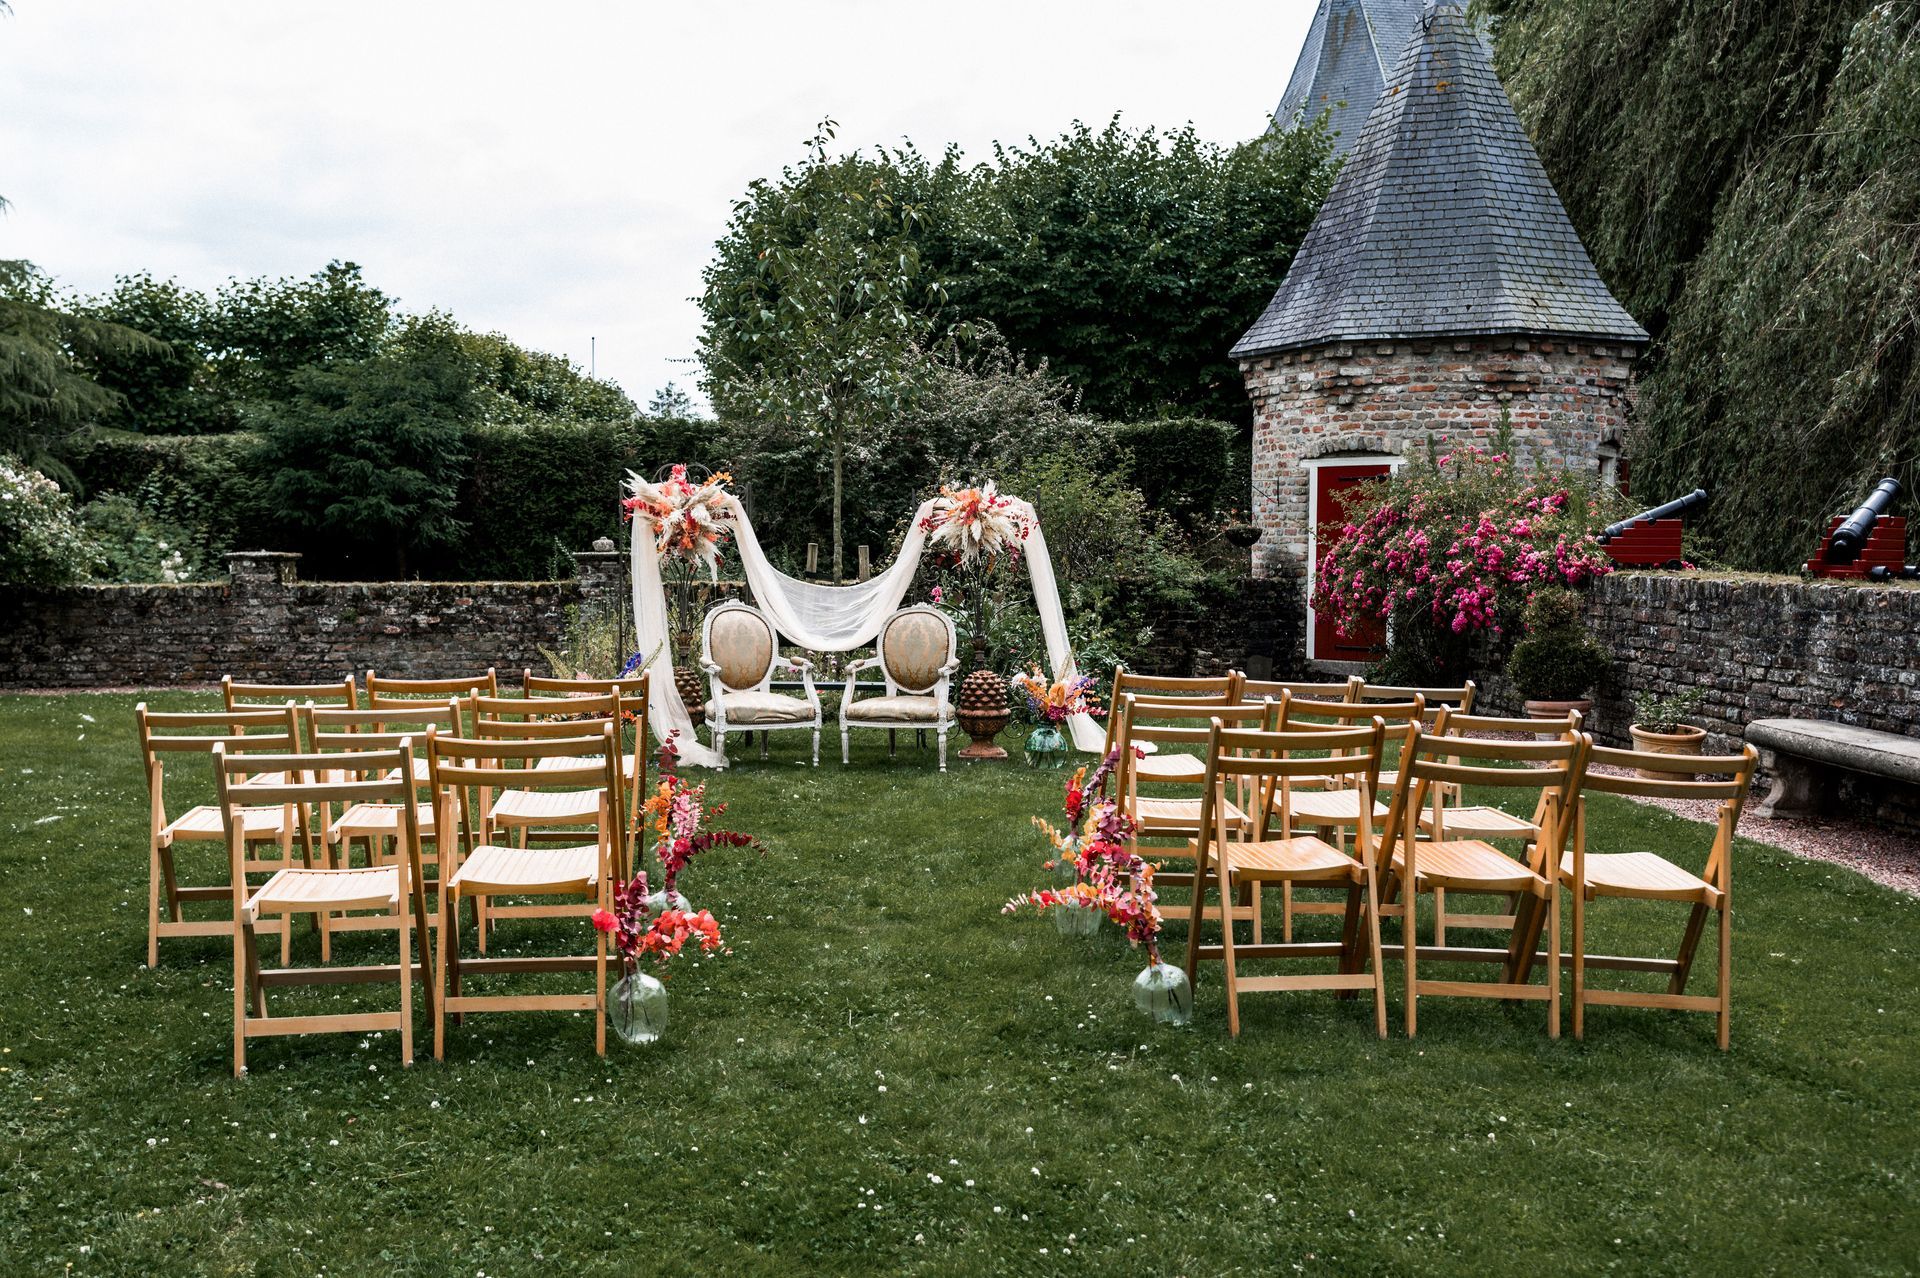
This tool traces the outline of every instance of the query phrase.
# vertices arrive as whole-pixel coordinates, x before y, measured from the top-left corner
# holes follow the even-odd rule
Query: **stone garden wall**
[[[85,586],[46,590],[0,588],[0,688],[148,686],[217,682],[222,675],[267,681],[320,682],[371,669],[401,677],[432,677],[492,663],[504,672],[542,663],[535,645],[556,643],[564,631],[567,606],[583,599],[580,582],[508,583],[302,583],[294,575],[295,556],[258,553],[230,557],[231,581],[213,584]]]

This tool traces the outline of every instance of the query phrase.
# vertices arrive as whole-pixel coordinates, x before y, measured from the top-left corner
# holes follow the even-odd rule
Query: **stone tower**
[[[1342,488],[1390,470],[1431,438],[1492,438],[1506,418],[1522,454],[1584,469],[1599,467],[1603,445],[1616,448],[1627,413],[1631,365],[1648,336],[1600,280],[1493,69],[1489,51],[1459,4],[1440,3],[1422,14],[1339,177],[1270,304],[1233,349],[1254,406],[1253,477],[1255,519],[1264,533],[1254,556],[1257,575],[1297,577],[1309,593],[1317,528],[1339,518]],[[1343,639],[1310,616],[1306,656],[1314,660],[1363,660],[1375,642],[1366,635]]]
[[[1319,0],[1299,56],[1273,118],[1282,128],[1327,112],[1337,154],[1351,151],[1423,9],[1424,0]]]

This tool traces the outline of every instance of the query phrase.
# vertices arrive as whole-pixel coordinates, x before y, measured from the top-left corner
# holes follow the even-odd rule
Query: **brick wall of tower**
[[[1489,443],[1498,433],[1504,413],[1520,455],[1585,470],[1596,467],[1598,444],[1624,435],[1634,346],[1524,337],[1476,337],[1323,345],[1241,361],[1241,371],[1255,410],[1252,451],[1254,520],[1265,532],[1253,556],[1256,575],[1296,580],[1304,592],[1309,506],[1309,460],[1346,453],[1417,454],[1428,442],[1467,438]]]

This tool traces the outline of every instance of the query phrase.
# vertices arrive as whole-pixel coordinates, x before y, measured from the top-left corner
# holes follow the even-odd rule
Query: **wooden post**
[[[857,581],[864,582],[870,579],[871,573],[870,551],[868,545],[862,544],[857,547]]]
[[[804,572],[807,577],[813,577],[818,574],[819,542],[808,542],[806,550],[805,567]]]

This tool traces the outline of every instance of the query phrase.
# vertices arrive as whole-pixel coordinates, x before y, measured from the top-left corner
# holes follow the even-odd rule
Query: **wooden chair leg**
[[[1676,956],[1677,966],[1669,982],[1668,993],[1677,995],[1685,992],[1691,969],[1704,928],[1708,911],[1707,905],[1695,903],[1692,907],[1680,947]]]
[[[1559,890],[1549,881],[1547,909],[1547,977],[1549,1013],[1549,1037],[1556,1040],[1561,1036],[1561,907]]]
[[[1434,890],[1435,911],[1434,932],[1434,946],[1439,949],[1447,945],[1446,935],[1447,928],[1446,909],[1446,888],[1437,886]]]
[[[438,959],[434,974],[437,993],[434,1003],[433,1053],[435,1061],[444,1060],[446,1011],[451,963],[451,948],[456,929],[454,899],[449,889],[443,883],[439,890],[440,925],[439,930]]]
[[[1584,1039],[1585,981],[1585,959],[1586,955],[1585,928],[1586,904],[1584,892],[1577,884],[1572,891],[1572,953],[1571,957],[1572,1013],[1572,1031],[1576,1042]]]
[[[161,882],[161,851],[156,845],[150,848],[150,869],[147,956],[147,964],[150,969],[157,967],[160,917]]]
[[[1291,943],[1293,939],[1294,894],[1292,881],[1283,881],[1282,888],[1283,927],[1282,938],[1284,943]]]
[[[1417,892],[1407,883],[1402,904],[1402,937],[1406,1033],[1410,1040],[1417,1036]]]
[[[246,1023],[248,1012],[248,975],[247,971],[245,926],[243,921],[236,920],[233,937],[234,982],[233,1059],[233,1072],[237,1079],[246,1074]]]
[[[396,902],[393,913],[398,941],[401,1055],[403,1067],[410,1067],[413,1062],[412,970],[413,940],[410,914],[411,902],[403,895]],[[425,965],[425,954],[422,950],[423,970]]]
[[[1374,979],[1374,996],[1376,1029],[1378,1037],[1385,1039],[1388,1035],[1382,944],[1380,934],[1379,902],[1374,868],[1369,862],[1364,871],[1365,908],[1369,953]]]
[[[1237,974],[1232,922],[1230,907],[1234,893],[1230,874],[1225,874],[1219,881],[1222,889],[1219,894],[1222,907],[1222,937],[1224,978],[1228,1009],[1228,1024],[1230,1036],[1238,1038],[1239,1030]]]
[[[595,1030],[596,1054],[603,1057],[606,1053],[607,1014],[606,1010],[607,992],[607,951],[606,934],[595,929],[596,944],[595,967],[596,989]]]
[[[1723,898],[1719,911],[1718,928],[1719,952],[1718,957],[1717,994],[1719,1006],[1717,1014],[1717,1045],[1722,1052],[1730,1050],[1730,961],[1731,957],[1730,936],[1730,912]]]

